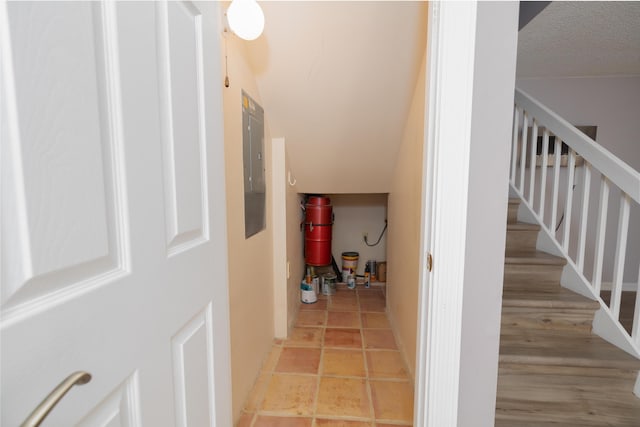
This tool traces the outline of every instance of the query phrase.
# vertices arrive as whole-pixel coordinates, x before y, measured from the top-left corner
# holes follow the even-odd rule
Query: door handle
[[[70,389],[75,385],[82,385],[88,383],[92,377],[89,373],[83,371],[79,371],[71,374],[58,385],[36,408],[21,425],[21,427],[35,427],[39,426],[51,411]]]

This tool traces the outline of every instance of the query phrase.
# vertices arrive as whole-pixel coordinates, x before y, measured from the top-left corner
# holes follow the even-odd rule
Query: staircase
[[[632,394],[640,366],[639,360],[591,333],[594,312],[599,309],[601,304],[561,287],[560,278],[566,260],[535,250],[539,226],[517,222],[519,199],[510,200],[507,231],[498,386],[496,409],[496,426],[549,425],[574,426],[640,426],[640,399]]]

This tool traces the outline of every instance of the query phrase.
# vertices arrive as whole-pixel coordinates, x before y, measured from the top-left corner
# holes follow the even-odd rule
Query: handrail
[[[632,201],[640,205],[640,173],[608,151],[557,114],[521,90],[515,89],[515,96],[510,183],[513,190],[522,200],[523,206],[527,208],[523,216],[540,224],[542,234],[536,243],[539,249],[564,257],[567,261],[561,280],[562,285],[585,295],[589,295],[600,302],[601,308],[594,320],[592,331],[640,359],[640,298],[635,307],[631,332],[626,330],[620,320],[620,311],[625,269],[627,262],[627,242],[630,237],[630,212]],[[619,209],[618,213],[617,230],[612,230],[607,226],[610,194],[618,198]],[[551,134],[555,135],[551,194],[546,194],[549,141]],[[611,297],[607,304],[602,297],[605,257],[612,273],[611,280]],[[560,185],[561,141],[568,146],[566,173]],[[578,210],[573,213],[575,177],[581,176],[582,196],[577,201]],[[585,251],[587,239],[593,243],[594,252],[592,266],[585,263]],[[543,153],[541,169],[536,165],[538,133],[542,134]],[[605,242],[610,242],[613,237],[616,249],[613,259],[605,256]],[[601,176],[595,188],[591,186],[591,171],[599,172]],[[576,170],[578,153],[585,161],[578,175]],[[590,196],[596,197],[597,209],[590,209]],[[595,234],[588,233],[589,222],[595,221]],[[632,287],[640,296],[640,281]],[[559,211],[562,210],[562,220],[557,221]],[[620,193],[612,192],[614,188],[620,189]],[[572,221],[579,221],[577,228]],[[577,248],[572,253],[571,247]]]
[[[548,129],[576,151],[596,169],[605,175],[618,187],[638,203],[640,203],[640,173],[636,171],[626,163],[605,149],[557,114],[523,91],[516,88],[515,93],[515,102],[527,111]]]

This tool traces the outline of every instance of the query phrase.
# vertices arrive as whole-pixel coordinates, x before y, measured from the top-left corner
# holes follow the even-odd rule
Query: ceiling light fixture
[[[244,40],[254,40],[260,36],[264,29],[264,25],[265,21],[264,14],[260,6],[256,0],[233,0],[226,12],[228,24],[232,32]]]

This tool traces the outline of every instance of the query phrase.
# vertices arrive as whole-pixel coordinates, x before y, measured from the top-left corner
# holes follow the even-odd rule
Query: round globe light
[[[241,38],[247,40],[254,40],[260,36],[264,29],[264,25],[265,21],[264,14],[261,8],[255,0],[233,0],[227,10],[227,18],[230,29]]]

